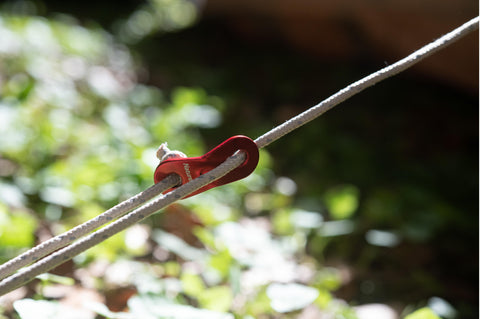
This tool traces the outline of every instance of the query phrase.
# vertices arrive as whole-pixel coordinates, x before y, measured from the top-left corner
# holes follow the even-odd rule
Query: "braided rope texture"
[[[222,177],[240,165],[245,161],[246,157],[242,151],[228,158],[226,161],[207,173],[189,182],[141,207],[129,213],[108,225],[68,246],[50,255],[19,272],[3,280],[0,284],[0,296],[19,287],[34,279],[38,275],[48,271],[63,263],[86,250],[92,247],[134,224],[148,217],[154,213],[174,202],[186,196],[209,183],[217,179]],[[163,184],[162,188],[171,188],[171,183],[169,184],[163,180],[157,184]]]
[[[156,184],[115,206],[111,208],[103,213],[84,223],[75,227],[64,233],[48,240],[31,249],[0,266],[0,278],[1,280],[20,268],[36,261],[50,253],[67,245],[97,228],[123,215],[129,211],[135,208],[157,196],[167,189],[174,186],[179,183],[178,177],[174,175],[169,176],[161,183]]]

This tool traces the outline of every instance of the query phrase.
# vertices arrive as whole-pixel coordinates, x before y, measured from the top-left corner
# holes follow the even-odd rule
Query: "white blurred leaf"
[[[154,296],[148,296],[140,296],[132,297],[128,302],[129,309],[134,316],[134,318],[143,319],[155,319],[159,318],[180,319],[234,319],[233,315],[228,313],[224,313],[195,308],[190,306],[175,304],[172,303],[162,297]]]
[[[27,299],[17,300],[13,305],[18,314],[21,319],[50,319],[54,318],[71,319],[94,319],[94,314],[87,310],[81,310],[66,306],[61,304],[57,302],[51,301]]]
[[[382,304],[364,304],[366,305],[361,305],[354,308],[356,314],[359,319],[397,319],[398,317],[395,311],[390,307],[386,305]]]
[[[98,314],[104,317],[111,319],[135,319],[135,318],[132,314],[123,312],[113,312],[105,305],[101,303],[95,302],[96,303],[91,302],[93,303],[88,303],[86,306],[93,311]]]
[[[266,292],[271,301],[271,306],[276,312],[284,313],[302,309],[310,304],[318,297],[319,293],[317,289],[302,285],[293,283],[287,284],[282,284],[274,283],[269,285]]]
[[[316,212],[312,212],[299,209],[298,209],[293,212],[292,213],[290,217],[291,221],[291,223],[295,225],[296,227],[309,229],[310,228],[312,229],[320,227],[323,223],[323,217],[320,213]]]
[[[198,260],[206,258],[206,252],[200,249],[193,247],[189,245],[184,241],[180,238],[174,235],[157,229],[153,233],[153,237],[154,241],[164,248],[174,253],[180,257],[186,260]]]

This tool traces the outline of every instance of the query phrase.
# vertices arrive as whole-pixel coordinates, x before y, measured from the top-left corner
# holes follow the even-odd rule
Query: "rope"
[[[127,212],[135,208],[157,196],[166,190],[180,183],[178,175],[170,175],[160,183],[155,184],[144,191],[128,199],[90,220],[58,236],[52,238],[44,242],[9,261],[0,266],[0,279],[2,279],[24,266],[36,261],[50,253],[67,245],[97,228],[123,215]]]
[[[399,73],[410,67],[443,48],[451,44],[472,31],[478,29],[479,17],[476,17],[454,30],[425,46],[399,61],[353,83],[313,107],[278,126],[255,140],[258,147],[262,148],[290,132],[311,121],[342,102],[369,87],[374,85],[379,82]]]
[[[19,287],[34,279],[38,275],[48,271],[101,242],[134,224],[137,223],[170,204],[186,196],[200,188],[223,176],[244,162],[245,156],[242,151],[228,158],[224,163],[223,163],[207,173],[183,185],[153,201],[129,213],[105,227],[50,255],[19,272],[3,280],[0,284],[0,296]],[[163,187],[171,188],[171,186],[163,180],[157,184],[163,183]]]
[[[72,242],[92,231],[114,220],[135,208],[157,196],[166,190],[181,183],[178,175],[170,175],[160,183],[155,184],[147,189],[120,203],[92,219],[62,234],[52,238],[42,243],[9,261],[0,266],[0,281],[17,270],[29,264],[34,262],[56,250],[66,246]],[[157,156],[161,162],[166,159],[181,157],[186,157],[186,155],[177,151],[172,151],[167,147],[167,143],[162,143],[157,152]]]
[[[66,246],[77,238],[106,223],[160,194],[164,190],[170,188],[179,182],[175,177],[165,179],[143,192],[138,194],[91,220],[30,250],[0,267],[0,279],[23,266],[36,260],[59,248],[63,248],[0,282],[0,296],[21,286],[34,279],[37,275],[46,272],[130,226],[144,219],[170,204],[190,194],[200,188],[223,176],[243,163],[245,156],[242,152],[238,152],[214,169],[139,208],[134,210],[108,225],[79,240],[67,247]],[[258,148],[262,148],[297,128],[311,121],[340,103],[369,87],[406,69],[478,28],[479,17],[476,17],[463,25],[411,54],[405,58],[366,77],[354,83],[339,91],[325,100],[268,132],[255,140]]]

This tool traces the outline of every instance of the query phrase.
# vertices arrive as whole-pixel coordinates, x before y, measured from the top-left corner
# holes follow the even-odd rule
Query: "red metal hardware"
[[[166,193],[171,192],[176,188],[208,172],[223,162],[237,151],[241,150],[246,153],[246,159],[242,164],[221,178],[214,181],[206,185],[194,192],[183,198],[186,198],[205,191],[214,187],[226,184],[243,178],[249,175],[256,168],[259,158],[259,152],[256,143],[248,137],[239,135],[230,138],[223,142],[207,153],[200,157],[184,158],[175,158],[162,161],[157,167],[154,174],[154,182],[157,183],[170,174],[175,173],[181,176],[182,184],[163,192]]]

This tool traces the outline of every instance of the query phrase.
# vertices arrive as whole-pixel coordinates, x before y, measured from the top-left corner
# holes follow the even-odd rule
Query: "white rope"
[[[62,234],[52,238],[44,242],[9,261],[0,266],[0,279],[3,279],[18,269],[36,261],[50,253],[67,245],[97,228],[116,219],[131,210],[152,199],[173,186],[177,185],[181,182],[178,175],[170,175],[160,183],[155,184],[144,191],[111,208],[103,213],[88,221]]]
[[[200,188],[223,176],[243,163],[245,159],[245,155],[242,151],[230,157],[223,163],[212,170],[164,195],[157,199],[129,213],[105,227],[50,255],[19,272],[3,280],[0,284],[0,296],[21,286],[32,280],[38,275],[48,271],[101,242],[134,224],[144,219],[170,204],[186,196]]]
[[[38,275],[51,269],[68,260],[130,226],[140,221],[170,204],[190,194],[200,188],[223,176],[240,165],[245,159],[244,152],[239,152],[211,171],[179,187],[173,191],[129,213],[101,229],[54,253],[0,282],[0,296],[31,281]],[[477,17],[399,61],[368,76],[348,86],[325,100],[254,140],[258,148],[262,148],[295,129],[311,121],[335,106],[365,89],[412,66],[430,55],[447,46],[472,31],[478,28],[479,17]],[[38,246],[0,267],[2,277],[35,260],[44,256],[54,250],[65,246],[80,236],[92,230],[93,221],[89,221],[71,230],[77,236],[66,236],[69,232],[51,240],[51,243]],[[165,179],[147,190],[118,205],[94,219],[95,223],[102,221],[102,225],[111,218],[120,216],[129,210],[154,197],[177,182]],[[84,232],[84,228],[89,230]]]
[[[29,264],[34,262],[56,250],[66,246],[72,242],[98,228],[116,219],[135,208],[156,197],[164,191],[181,183],[180,176],[173,174],[168,176],[160,183],[155,184],[144,191],[137,194],[90,220],[64,233],[54,237],[40,244],[20,255],[8,261],[0,266],[0,281],[17,270]],[[169,158],[187,157],[181,152],[169,150],[166,142],[161,144],[157,152],[157,156],[161,162]]]
[[[278,126],[255,140],[258,147],[262,148],[290,132],[311,121],[342,102],[369,87],[387,78],[397,74],[403,71],[443,48],[451,44],[472,31],[478,29],[479,17],[476,17],[454,30],[434,41],[395,63],[365,77],[358,81],[351,84],[313,107]]]

